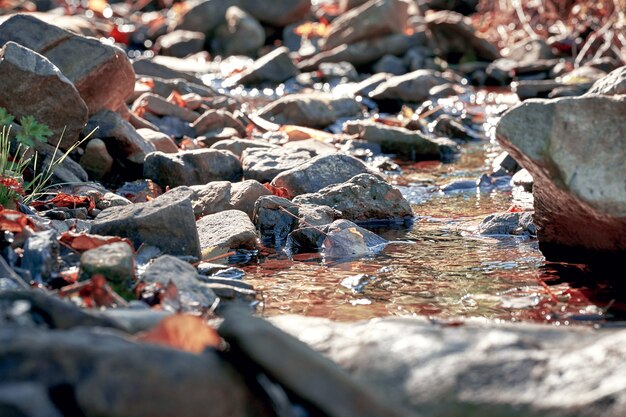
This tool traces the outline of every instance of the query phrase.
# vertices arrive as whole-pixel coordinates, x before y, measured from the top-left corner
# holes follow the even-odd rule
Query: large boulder
[[[319,128],[324,127],[335,122],[338,118],[354,116],[360,112],[361,108],[359,104],[356,100],[349,98],[333,98],[332,96],[323,94],[294,94],[283,97],[276,101],[266,106],[260,110],[259,116],[278,124],[288,124],[308,127]]]
[[[46,23],[29,15],[18,14],[5,21],[0,27],[0,45],[13,41],[43,55],[49,60],[73,83],[92,114],[104,109],[117,110],[122,109],[128,97],[134,93],[135,74],[129,60],[123,50],[114,46],[105,44],[96,39],[81,36]]]
[[[626,190],[624,186],[626,171],[626,158],[624,113],[626,115],[626,96],[585,96],[576,98],[565,98],[549,100],[527,100],[504,115],[497,126],[496,135],[502,145],[534,178],[535,213],[534,217],[541,249],[547,259],[598,262],[605,258],[618,260],[626,250]]]
[[[295,197],[293,201],[298,204],[311,204],[324,205],[340,211],[343,219],[354,221],[387,220],[400,220],[413,214],[409,203],[402,195],[399,190],[393,187],[380,178],[370,174],[360,174],[344,183],[324,188],[317,193],[305,194]]]
[[[343,154],[333,154],[331,155],[319,156],[314,158],[307,162],[280,174],[271,182],[273,186],[284,188],[293,196],[303,194],[316,192],[327,186],[344,182],[349,180],[356,175],[370,172],[364,163],[357,158]]]
[[[52,136],[47,141],[54,146],[61,141],[60,148],[66,149],[73,145],[78,139],[80,132],[87,122],[88,108],[75,87],[69,79],[61,73],[59,69],[46,58],[39,54],[14,42],[7,42],[0,51],[0,80],[2,84],[0,91],[0,107],[5,108],[19,120],[26,116],[32,116],[40,123],[47,125],[52,132]]]

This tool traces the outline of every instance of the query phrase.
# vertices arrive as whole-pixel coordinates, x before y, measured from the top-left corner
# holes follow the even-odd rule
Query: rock
[[[233,2],[225,0],[202,0],[195,3],[181,16],[173,30],[184,30],[209,34],[224,21],[226,11]]]
[[[212,251],[217,250],[221,252],[227,252],[233,249],[256,249],[258,242],[258,237],[254,225],[247,214],[238,210],[227,210],[218,213],[205,216],[197,221],[197,225],[202,251],[210,250]]]
[[[260,196],[272,194],[262,185],[254,180],[247,180],[242,182],[232,183],[225,181],[218,181],[191,187],[193,192],[192,203],[195,215],[199,217],[224,211],[233,209],[242,211],[252,218],[255,203]]]
[[[596,81],[587,92],[587,94],[616,95],[621,95],[626,94],[626,65],[616,69],[604,77]]]
[[[530,64],[540,60],[547,60],[555,58],[552,48],[549,46],[545,40],[537,38],[538,39],[529,39],[523,40],[502,51],[502,55],[506,58],[514,61],[520,64]]]
[[[513,174],[520,170],[521,168],[517,162],[508,152],[504,151],[499,154],[492,162],[493,173],[497,172],[501,170],[508,174]]]
[[[377,62],[372,66],[373,70],[377,73],[386,73],[396,75],[402,75],[406,73],[407,69],[404,63],[403,59],[393,55],[385,55]]]
[[[297,75],[298,71],[289,54],[289,50],[285,47],[279,47],[255,61],[252,66],[235,75],[228,78],[224,83],[225,88],[232,87],[238,84],[251,85],[263,82],[280,83],[285,81]]]
[[[335,154],[315,157],[307,162],[280,174],[271,182],[273,186],[284,188],[293,196],[303,194],[316,192],[327,186],[340,183],[347,181],[356,175],[369,172],[365,164],[356,158],[342,154]]]
[[[536,234],[532,218],[532,213],[526,212],[519,213],[515,212],[511,213],[505,212],[487,216],[481,223],[479,226],[479,233],[483,235],[517,235],[527,233],[534,235]]]
[[[407,0],[374,0],[366,3],[341,15],[330,24],[328,34],[323,38],[322,50],[330,50],[339,46],[395,33],[403,33],[407,27],[407,22],[410,4]]]
[[[398,417],[402,415],[396,408],[373,392],[366,391],[362,385],[356,383],[334,363],[313,351],[303,343],[287,335],[260,318],[251,317],[244,309],[232,308],[223,312],[225,319],[218,329],[219,334],[228,342],[232,349],[248,362],[255,364],[287,390],[303,400],[307,404],[311,404],[322,415],[335,417],[344,416],[353,416],[370,417],[379,416]],[[318,338],[324,339],[323,333],[319,333]],[[297,363],[297,368],[287,365]],[[309,378],[302,379],[303,372]]]
[[[381,145],[381,150],[386,153],[393,153],[411,160],[438,159],[448,152],[444,147],[450,147],[444,144],[444,146],[433,139],[428,138],[418,131],[411,131],[405,128],[389,126],[370,121],[355,120],[344,123],[343,131],[348,134],[357,136],[360,139],[373,143],[377,143]],[[453,147],[457,147],[454,143]]]
[[[103,140],[109,153],[115,158],[121,157],[125,158],[134,163],[143,164],[147,154],[155,150],[154,145],[143,138],[128,121],[124,120],[118,113],[108,110],[103,110],[90,117],[83,133],[88,134],[96,129],[92,137],[99,138]]]
[[[0,45],[13,41],[43,55],[59,69],[74,85],[89,109],[89,115],[105,109],[117,110],[122,108],[134,89],[135,75],[132,67],[124,51],[114,46],[107,45],[94,38],[87,38],[53,26],[26,14],[17,14],[5,21],[0,27]],[[78,104],[72,103],[73,108]]]
[[[14,326],[3,327],[0,333],[0,365],[3,383],[12,385],[32,381],[44,387],[50,399],[63,411],[62,415],[96,415],[114,417],[139,417],[147,414],[168,417],[184,415],[191,417],[215,417],[220,416],[245,417],[251,415],[266,415],[260,410],[255,410],[254,400],[240,376],[212,350],[197,355],[163,346],[158,346],[131,340],[121,334],[115,334],[97,329],[77,329],[69,331],[45,331]]]
[[[310,11],[311,7],[311,0],[240,0],[240,7],[262,22],[274,27],[283,27],[295,22],[302,20]]]
[[[377,100],[400,100],[406,102],[420,103],[429,98],[429,91],[435,86],[444,84],[449,81],[443,78],[441,73],[431,70],[418,70],[401,76],[393,77],[382,83],[369,94],[370,98]]]
[[[155,94],[149,93],[145,93],[138,98],[134,103],[132,109],[133,112],[143,109],[148,112],[161,117],[164,116],[173,116],[189,123],[192,123],[197,120],[200,116],[198,113],[170,102],[163,98]]]
[[[109,154],[104,141],[96,138],[97,139],[91,139],[86,145],[84,153],[80,159],[80,164],[87,174],[90,179],[100,181],[108,175],[111,171],[114,161],[110,154]]]
[[[175,285],[178,293],[178,299],[180,302],[180,307],[187,309],[198,307],[201,309],[207,309],[213,307],[218,299],[212,290],[199,279],[199,275],[194,267],[188,263],[178,258],[168,255],[163,255],[154,260],[148,267],[140,279],[140,282],[144,284],[157,284],[165,288],[171,283]]]
[[[339,118],[354,116],[361,111],[360,105],[356,100],[347,98],[334,98],[328,95],[322,94],[294,94],[283,97],[272,103],[266,106],[259,111],[259,116],[281,125],[286,124],[317,128],[325,127],[334,122]]]
[[[263,196],[271,195],[271,192],[260,183],[254,180],[247,180],[232,184],[230,201],[233,208],[245,212],[251,219],[253,216],[255,204],[258,199]]]
[[[52,230],[34,233],[25,241],[21,267],[28,270],[33,280],[38,283],[44,283],[53,278],[60,268],[59,260],[60,248],[57,238],[57,234]]]
[[[225,23],[218,28],[213,42],[214,48],[224,56],[239,55],[256,56],[258,51],[265,44],[265,30],[257,20],[245,11],[236,6],[230,6],[225,13]]]
[[[469,19],[458,13],[450,11],[440,11],[429,14],[426,18],[426,23],[434,41],[441,54],[445,56],[456,56],[457,63],[462,56],[488,61],[492,61],[500,57],[497,47],[489,42],[485,39],[478,36]]]
[[[194,54],[203,50],[205,41],[205,34],[201,32],[197,32],[185,30],[176,30],[158,38],[156,42],[156,47],[162,55],[172,56],[182,58]]]
[[[449,115],[445,114],[440,116],[429,126],[429,130],[435,135],[463,141],[466,141],[464,142],[481,139],[478,135],[469,130],[463,123]]]
[[[63,417],[50,399],[47,387],[41,385],[33,382],[19,382],[21,383],[0,384],[0,413],[5,416],[26,417]]]
[[[214,181],[226,180],[231,181],[241,181],[242,173],[241,164],[235,155],[229,152],[212,149],[197,149],[199,150],[181,151],[176,154],[168,154],[161,152],[150,153],[146,158],[144,165],[144,177],[152,180],[163,187],[167,186],[174,187],[182,185],[199,185]]]
[[[147,128],[140,128],[142,129],[137,129],[137,133],[147,142],[151,143],[155,148],[158,151],[166,153],[177,153],[179,149],[175,142],[171,138],[169,135]]]
[[[7,42],[0,51],[0,77],[4,86],[0,91],[0,105],[19,120],[27,116],[33,116],[37,122],[47,125],[53,133],[48,139],[49,143],[56,145],[60,140],[62,149],[69,149],[78,139],[79,135],[87,120],[88,109],[74,85],[49,60],[35,52],[13,42]],[[2,35],[2,26],[0,26],[0,38]]]
[[[355,67],[351,63],[343,61],[345,62],[329,63],[323,63],[319,65],[319,71],[321,74],[323,79],[328,80],[340,79],[347,81],[359,81],[359,75]]]
[[[512,91],[516,93],[521,100],[525,100],[531,98],[546,98],[550,92],[557,88],[566,86],[565,85],[554,80],[522,80],[511,83]]]
[[[294,152],[278,148],[249,148],[242,153],[241,160],[244,178],[256,180],[261,183],[271,182],[275,177],[281,173],[296,167],[310,160],[311,156],[308,152]]]
[[[211,109],[204,112],[192,125],[198,136],[199,135],[205,135],[207,132],[227,128],[235,128],[240,138],[241,137],[246,137],[247,135],[245,126],[238,119],[234,117],[232,113],[222,110],[215,110]]]
[[[529,192],[533,190],[534,181],[532,175],[525,169],[521,169],[511,177],[511,183],[516,186],[522,186],[525,191]]]
[[[352,92],[354,96],[366,96],[366,97],[380,85],[385,82],[393,76],[392,74],[384,73],[376,73],[357,84],[355,86]]]
[[[96,203],[96,208],[100,210],[104,210],[111,207],[120,207],[130,205],[133,203],[126,198],[111,192],[106,192]]]
[[[49,183],[53,184],[79,183],[88,181],[88,175],[79,163],[70,158],[65,158],[59,162],[57,168],[52,172],[52,176]],[[59,161],[59,152],[56,147],[44,142],[35,142],[35,149],[38,154],[39,167],[48,167],[55,161]]]
[[[133,61],[132,65],[135,72],[138,75],[150,77],[155,77],[160,79],[178,83],[182,79],[193,85],[202,86],[203,84],[201,79],[194,75],[179,70],[173,69],[161,63],[155,62],[154,58],[141,58]],[[163,94],[163,96],[167,96],[169,94]],[[214,0],[206,0],[211,2]],[[162,84],[160,88],[164,88]]]
[[[626,156],[622,141],[626,134],[623,116],[626,111],[626,98],[622,96],[590,96],[547,100],[528,100],[506,113],[499,122],[496,131],[497,138],[503,146],[534,178],[535,222],[541,250],[548,260],[571,260],[577,262],[619,261],[620,255],[626,250],[626,189],[623,185],[626,168]]]
[[[134,259],[133,250],[126,242],[116,242],[85,251],[80,257],[81,279],[86,280],[97,274],[102,275],[109,281],[117,284],[121,283],[130,282],[134,274]]]
[[[283,246],[289,233],[295,228],[298,223],[298,206],[285,198],[270,195],[261,197],[256,201],[252,219],[259,233],[264,244],[269,245],[273,244],[277,247]]]
[[[277,146],[260,140],[255,140],[234,138],[230,139],[220,140],[209,147],[212,149],[226,150],[231,152],[240,158],[245,150],[252,148],[270,148],[274,149],[278,148]]]
[[[314,138],[309,139],[297,140],[288,142],[281,147],[287,151],[300,152],[304,151],[309,153],[311,157],[314,156],[334,154],[338,152],[337,148],[330,143]]]
[[[390,35],[354,43],[349,45],[342,45],[330,50],[321,52],[310,58],[302,60],[297,66],[302,71],[311,71],[315,70],[323,63],[327,63],[348,62],[355,65],[364,65],[374,62],[388,54],[395,55],[402,55],[412,46],[419,42],[419,34],[411,35],[411,36],[399,34]]]
[[[315,204],[328,206],[341,212],[341,218],[353,221],[388,220],[397,220],[414,215],[409,204],[399,191],[378,177],[370,174],[360,174],[341,184],[330,186],[322,189],[316,193],[299,195],[292,201],[297,204]]]
[[[95,219],[92,226],[91,232],[97,234],[117,236],[129,238],[136,249],[142,244],[155,246],[168,254],[200,258],[200,244],[195,222],[195,218],[191,204],[191,190],[181,190],[177,192],[171,191],[145,203],[141,203],[105,209]]]
[[[493,323],[469,320],[462,325],[451,327],[447,323],[437,324],[425,317],[413,318],[402,317],[342,323],[326,319],[291,315],[281,315],[272,319],[272,323],[338,363],[356,379],[410,415],[451,416],[460,413],[466,417],[476,417],[488,415],[509,416],[513,415],[574,417],[584,415],[623,415],[626,409],[621,399],[625,392],[607,383],[607,378],[620,378],[624,371],[626,332],[619,330],[590,331],[586,328],[576,327],[566,331],[559,327],[514,323]],[[587,396],[590,384],[597,387],[593,396]],[[256,334],[252,340],[268,340]],[[580,364],[572,369],[572,363]]]
[[[373,233],[347,220],[337,220],[327,227],[326,236],[322,244],[322,253],[325,258],[336,259],[355,258],[377,254],[384,249],[388,242],[384,239]]]

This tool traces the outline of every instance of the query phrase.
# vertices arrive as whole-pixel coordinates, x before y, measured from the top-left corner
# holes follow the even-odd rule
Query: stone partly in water
[[[298,204],[319,204],[328,206],[341,212],[341,217],[346,220],[357,221],[388,220],[400,220],[413,215],[410,205],[402,195],[399,190],[393,187],[378,177],[370,174],[360,174],[344,183],[324,188],[316,193],[297,196],[293,201]]]
[[[533,217],[531,212],[524,212],[520,213],[516,212],[506,212],[487,216],[481,223],[479,226],[479,232],[483,235],[518,235],[527,233],[534,236],[536,232],[533,222]]]
[[[176,30],[157,38],[156,47],[162,55],[178,57],[183,58],[189,55],[194,54],[203,50],[205,41],[205,34],[201,32],[188,31],[184,30]]]
[[[279,247],[284,245],[288,235],[298,225],[298,205],[284,198],[271,195],[259,198],[256,202],[252,219],[259,233],[264,244]]]
[[[341,259],[356,258],[374,255],[382,251],[388,242],[381,237],[347,220],[337,220],[330,225],[326,230],[326,236],[322,244],[322,252],[325,258],[336,259]]]
[[[258,244],[258,236],[254,225],[246,213],[238,210],[226,210],[220,212],[202,217],[197,223],[198,232],[202,251],[207,253],[216,251],[227,252],[232,249],[255,249]]]
[[[356,158],[342,154],[333,154],[331,155],[319,156],[314,158],[307,162],[280,174],[271,182],[273,186],[284,188],[293,196],[309,193],[314,193],[327,186],[345,182],[349,180],[356,175],[370,172],[364,163]]]
[[[597,263],[605,260],[619,262],[626,249],[626,190],[624,186],[626,169],[626,148],[624,144],[626,129],[623,118],[626,113],[626,96],[584,96],[577,98],[566,98],[550,100],[528,100],[504,115],[497,126],[496,135],[503,147],[532,175],[534,182],[535,222],[541,249],[547,259]]]
[[[271,195],[270,191],[257,181],[253,180],[245,180],[245,181],[233,183],[226,181],[217,181],[202,185],[190,187],[193,192],[191,199],[195,215],[199,217],[224,211],[233,209],[242,211],[252,218],[256,200],[262,196]]]
[[[431,89],[436,86],[448,83],[450,81],[442,77],[441,73],[431,70],[422,69],[402,75],[393,77],[382,83],[368,95],[375,100],[400,100],[406,102],[411,102],[420,103],[429,98]]]

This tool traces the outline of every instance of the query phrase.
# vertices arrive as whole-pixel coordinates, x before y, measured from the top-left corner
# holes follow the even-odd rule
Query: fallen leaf
[[[61,234],[58,241],[66,245],[79,252],[81,252],[99,247],[105,245],[118,242],[123,242],[128,244],[132,249],[133,247],[132,243],[128,239],[115,236],[108,236],[92,235],[84,233],[79,233],[68,231]]]
[[[136,336],[136,340],[141,342],[167,346],[193,353],[201,353],[208,347],[218,347],[221,341],[220,337],[214,329],[206,324],[201,318],[189,315],[177,314],[165,318],[153,328]]]
[[[304,127],[295,125],[283,125],[278,130],[288,135],[287,136],[289,141],[296,141],[310,139],[315,139],[326,142],[331,140],[335,137],[331,133],[311,128]]]
[[[4,209],[0,205],[0,231],[7,231],[15,233],[19,233],[23,232],[25,228],[35,229],[34,225],[30,219],[23,213],[14,210]]]
[[[37,209],[48,205],[53,205],[57,207],[75,208],[82,207],[87,207],[90,211],[95,207],[95,203],[93,197],[71,195],[63,193],[58,193],[56,196],[49,200],[45,201],[36,201],[31,203],[31,206]]]
[[[169,96],[168,95],[167,101],[180,107],[185,108],[187,107],[187,102],[179,92],[175,90],[173,90]]]
[[[290,200],[292,197],[288,190],[284,188],[280,187],[276,187],[272,185],[269,183],[263,183],[264,187],[274,195],[280,197],[285,198]]]

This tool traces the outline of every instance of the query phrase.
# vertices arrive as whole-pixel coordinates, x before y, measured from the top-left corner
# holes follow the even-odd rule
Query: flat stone
[[[271,182],[275,177],[281,173],[296,167],[310,160],[311,156],[309,152],[294,152],[278,148],[249,148],[243,151],[241,158],[244,179],[253,179],[261,183]]]
[[[230,151],[238,157],[241,158],[243,151],[250,148],[278,148],[278,146],[259,140],[244,139],[236,138],[231,139],[227,139],[221,140],[211,145],[210,148]]]
[[[247,214],[238,210],[227,210],[218,213],[205,216],[198,220],[197,225],[202,250],[215,249],[228,251],[234,249],[255,249],[259,238],[254,225]]]
[[[317,94],[296,94],[285,96],[259,110],[259,116],[281,125],[288,124],[309,127],[324,127],[336,121],[338,118],[354,116],[361,111],[359,103],[355,99],[341,98],[336,98],[323,94],[315,93]]]
[[[158,38],[156,42],[156,47],[162,55],[172,56],[182,58],[201,51],[204,49],[205,38],[205,34],[201,32],[182,30],[176,30]]]
[[[191,202],[192,191],[182,189],[178,192],[170,191],[148,202],[109,208],[102,211],[93,222],[91,232],[95,234],[118,236],[129,238],[136,249],[142,244],[156,246],[167,254],[189,256],[200,258],[200,244],[195,222],[195,218]]]
[[[134,275],[134,257],[133,250],[126,242],[116,242],[85,251],[80,257],[81,277],[84,280],[88,279],[97,274],[102,275],[109,281],[116,283],[123,283],[131,280]]]
[[[205,135],[208,131],[212,131],[227,128],[235,128],[239,137],[247,137],[245,126],[230,112],[223,110],[215,110],[211,109],[204,112],[192,125],[192,126],[198,135]]]
[[[254,62],[252,66],[237,74],[225,80],[224,87],[231,87],[238,84],[251,85],[263,82],[281,83],[297,75],[298,70],[291,58],[289,54],[289,50],[285,47],[280,47],[265,55]]]
[[[177,153],[179,149],[175,142],[171,138],[170,136],[164,133],[147,128],[141,128],[137,129],[137,133],[146,141],[154,145],[155,149],[158,151],[166,153]]]
[[[429,98],[429,91],[435,86],[444,84],[450,82],[442,77],[441,73],[431,70],[424,69],[411,72],[404,75],[393,77],[382,83],[369,94],[370,98],[377,100],[392,100],[392,99],[419,103]]]
[[[133,104],[132,111],[136,111],[141,108],[148,112],[161,117],[164,116],[173,116],[192,124],[201,115],[193,111],[170,102],[163,98],[155,94],[149,93],[145,93],[138,98]]]

